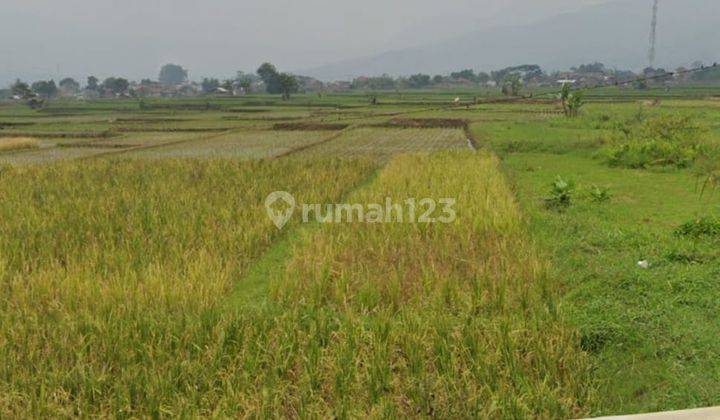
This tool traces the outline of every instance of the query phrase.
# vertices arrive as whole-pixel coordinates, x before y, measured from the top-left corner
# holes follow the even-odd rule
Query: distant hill
[[[364,75],[407,75],[419,72],[435,74],[466,68],[486,71],[523,63],[539,64],[546,70],[564,69],[587,62],[601,61],[609,67],[638,70],[647,66],[652,0],[627,0],[584,8],[577,12],[560,15],[524,26],[499,28],[490,30],[477,30],[453,39],[409,49],[387,52],[379,55],[334,63],[299,72],[324,80],[342,80]],[[720,35],[717,30],[720,19],[720,3],[716,0],[661,0],[658,29],[657,66],[671,68],[686,66],[697,60],[708,62],[720,61]]]

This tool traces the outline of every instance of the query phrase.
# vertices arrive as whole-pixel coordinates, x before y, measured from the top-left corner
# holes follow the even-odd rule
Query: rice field
[[[290,102],[262,94],[235,98],[57,101],[38,111],[10,104],[0,108],[0,418],[70,417],[411,418],[575,418],[720,405],[715,355],[720,354],[716,275],[720,266],[714,222],[720,201],[711,184],[702,195],[700,187],[717,165],[712,153],[720,142],[718,100],[674,97],[647,108],[636,95],[592,97],[578,118],[565,118],[553,101],[475,101],[473,92],[384,93],[373,106],[365,94],[296,95]],[[381,222],[302,220],[302,205],[398,203],[452,199],[455,218],[446,223],[401,221]],[[298,208],[280,230],[268,216],[265,199],[274,191],[291,192]],[[683,165],[659,166],[658,152],[683,157]],[[648,164],[634,167],[608,164],[610,155]]]
[[[471,148],[463,130],[438,128],[426,129],[408,129],[366,128],[362,127],[347,131],[332,141],[308,149],[302,152],[302,156],[313,157],[320,157],[337,156],[347,158],[367,157],[382,161],[386,161],[396,155],[412,152],[431,152],[451,149],[458,150]]]
[[[0,138],[0,152],[16,151],[18,150],[33,149],[39,147],[39,143],[37,139],[32,138],[28,137],[7,137],[5,138]]]
[[[333,133],[308,131],[281,131],[275,130],[257,131],[244,130],[204,139],[200,139],[160,148],[150,148],[133,153],[132,156],[147,158],[180,158],[184,157],[199,158],[218,158],[259,159],[270,158],[289,153],[297,149],[304,148],[324,141],[333,136]]]

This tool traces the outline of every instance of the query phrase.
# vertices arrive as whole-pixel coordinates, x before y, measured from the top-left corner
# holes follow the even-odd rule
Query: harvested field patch
[[[146,103],[142,105],[142,110],[174,110],[197,111],[219,110],[223,108],[218,104],[208,103],[207,103],[161,103]]]
[[[159,146],[161,145],[187,141],[198,140],[204,137],[213,135],[218,137],[218,133],[213,134],[193,133],[179,133],[171,132],[169,133],[126,133],[122,136],[106,140],[108,143],[119,144],[125,144],[133,146],[139,145],[148,146]],[[103,141],[94,141],[93,143],[99,144],[104,143]]]
[[[70,143],[58,144],[57,147],[80,148],[87,148],[118,149],[131,148],[143,146],[142,144],[123,143],[109,142],[78,142],[74,143]]]
[[[128,117],[124,118],[117,118],[108,120],[111,122],[123,123],[142,122],[149,122],[153,123],[160,122],[180,122],[191,121],[188,119],[181,118],[161,117]]]
[[[60,161],[71,160],[91,157],[97,155],[99,155],[118,150],[119,149],[107,148],[67,147],[55,147],[53,148],[45,148],[23,151],[18,151],[17,153],[5,154],[0,154],[0,164],[27,165],[44,165]]]
[[[118,136],[118,133],[111,131],[97,131],[75,132],[16,132],[0,131],[0,137],[23,137],[46,138],[58,138],[62,139],[67,138],[108,138]]]
[[[484,109],[479,112],[485,113],[502,114],[506,113],[509,114],[563,114],[563,110],[554,108],[548,109],[525,109],[520,108],[516,109]]]
[[[200,139],[167,146],[133,152],[130,156],[153,158],[238,158],[242,160],[270,158],[289,153],[297,149],[325,141],[329,134],[324,132],[249,130],[240,132],[229,133],[208,139]]]
[[[224,110],[225,112],[238,113],[267,113],[272,111],[271,109],[249,108],[232,108]]]
[[[450,119],[428,118],[419,118],[409,119],[393,119],[381,125],[387,127],[414,128],[463,128],[467,125],[467,121],[460,119]]]
[[[31,126],[34,125],[38,124],[35,122],[16,122],[0,121],[0,129]]]
[[[560,103],[557,99],[551,99],[529,98],[495,98],[493,99],[488,99],[482,100],[477,103],[482,104],[551,104],[555,105]]]
[[[287,121],[295,121],[304,119],[307,117],[292,117],[288,116],[288,117],[279,116],[257,117],[250,117],[228,116],[223,116],[222,119],[224,120],[239,121],[251,121],[264,122]]]
[[[227,131],[236,127],[201,127],[187,128],[169,127],[165,128],[145,127],[122,127],[115,129],[115,131],[124,133],[143,132],[170,133],[192,133],[215,132],[220,132]]]
[[[294,131],[333,131],[342,130],[349,127],[349,124],[331,123],[278,123],[273,126],[273,130]]]
[[[344,132],[334,140],[311,147],[297,154],[298,157],[323,156],[333,156],[351,158],[366,157],[381,161],[386,161],[394,155],[412,152],[426,152],[449,149],[468,149],[468,141],[463,130],[435,128],[427,129],[390,129],[364,127]]]

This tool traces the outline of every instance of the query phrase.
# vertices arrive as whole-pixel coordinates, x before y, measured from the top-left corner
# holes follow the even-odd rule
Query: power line
[[[674,71],[664,71],[663,73],[650,76],[639,77],[621,81],[620,80],[616,80],[610,83],[599,83],[593,86],[578,87],[573,90],[579,91],[588,91],[612,87],[616,87],[662,79],[667,79],[673,77],[686,75],[709,70],[715,68],[720,68],[719,64],[716,62],[706,67],[705,65],[691,69],[678,70]],[[559,91],[547,92],[534,95],[511,98],[506,98],[506,100],[511,101],[521,99],[529,99],[551,95],[555,96],[561,94],[563,90],[557,90]],[[503,101],[501,98],[496,101]]]

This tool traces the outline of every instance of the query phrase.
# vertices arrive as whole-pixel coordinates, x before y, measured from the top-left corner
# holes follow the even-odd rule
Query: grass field
[[[287,102],[264,94],[236,98],[58,101],[39,111],[8,103],[0,108],[0,417],[312,417],[559,418],[631,413],[720,405],[716,359],[720,355],[717,275],[720,271],[720,198],[698,170],[720,171],[720,105],[714,89],[684,89],[673,92],[605,89],[593,92],[579,117],[565,118],[558,103],[546,100],[506,101],[492,94],[474,104],[476,92],[404,92],[379,94],[377,106],[364,94],[299,95]],[[402,202],[410,198],[454,199],[458,218],[450,223],[302,223],[297,213],[281,231],[267,217],[264,198],[273,191],[290,191],[300,204]],[[641,101],[660,97],[651,107]]]

